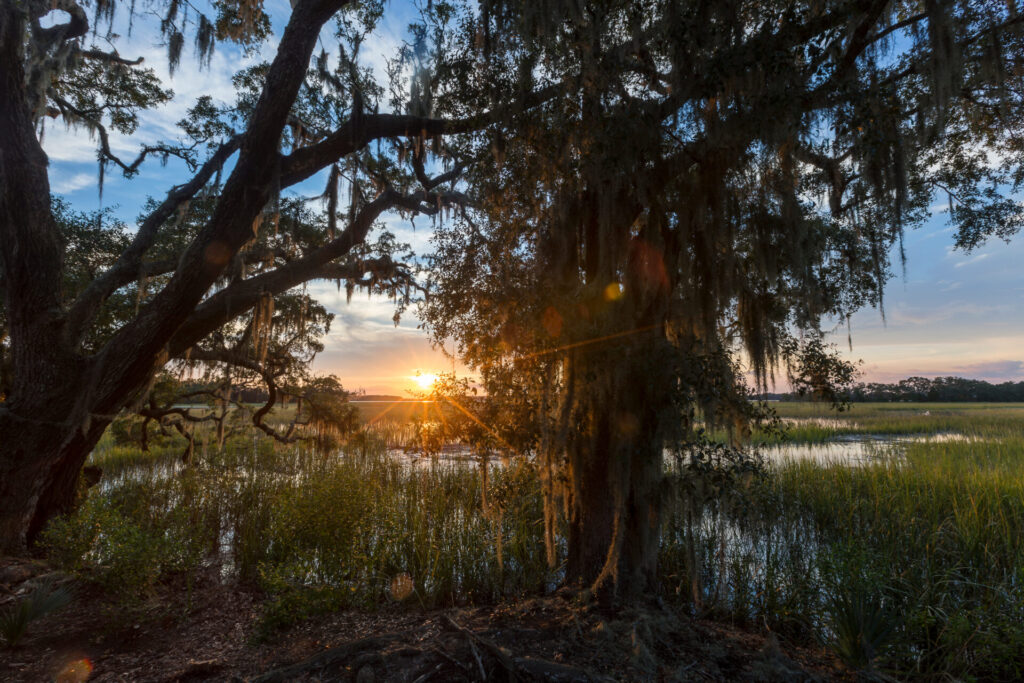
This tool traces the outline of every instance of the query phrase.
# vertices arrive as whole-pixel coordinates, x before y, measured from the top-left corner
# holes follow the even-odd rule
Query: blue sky
[[[1008,245],[997,240],[969,254],[955,251],[943,204],[937,204],[930,223],[906,235],[907,271],[892,281],[886,291],[885,322],[877,311],[865,310],[852,317],[853,352],[847,348],[845,324],[833,336],[847,358],[862,360],[865,381],[890,381],[912,375],[959,375],[997,381],[1024,379],[1024,236]],[[432,346],[410,310],[396,329],[392,321],[393,304],[357,293],[349,305],[332,283],[311,285],[310,292],[337,315],[315,369],[340,375],[346,387],[374,393],[400,393],[412,387],[411,374],[451,369],[453,362]],[[154,21],[136,20],[133,35],[117,42],[123,57],[141,56],[176,94],[172,101],[145,116],[142,127],[131,139],[111,134],[113,151],[132,159],[140,143],[175,138],[175,124],[199,96],[208,94],[225,103],[234,100],[230,79],[236,70],[273,55],[273,39],[260,54],[247,57],[231,46],[219,45],[208,68],[201,71],[187,47],[173,79],[167,72],[166,51],[155,32]],[[68,198],[80,211],[113,206],[118,216],[132,226],[146,195],[159,196],[188,176],[180,163],[147,162],[130,182],[112,170],[107,172],[102,203],[96,189],[95,141],[85,131],[49,124],[43,145],[51,161],[51,190]],[[392,1],[376,37],[363,47],[362,58],[383,77],[384,60],[393,56],[403,36],[411,7]],[[386,227],[421,254],[429,248],[430,222],[422,218],[413,226],[395,216],[385,218]],[[287,2],[272,0],[266,4],[278,32],[290,10]],[[307,195],[321,193],[324,181],[318,177],[295,189]]]
[[[1024,235],[1009,243],[996,240],[968,254],[952,249],[953,237],[945,207],[940,204],[927,225],[906,235],[907,273],[891,281],[886,291],[885,322],[877,311],[863,310],[852,318],[853,352],[847,350],[845,325],[835,336],[848,358],[863,358],[866,381],[888,381],[912,375],[958,375],[994,381],[1024,380]]]

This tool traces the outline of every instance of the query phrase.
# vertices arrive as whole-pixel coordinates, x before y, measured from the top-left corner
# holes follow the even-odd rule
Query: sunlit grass
[[[915,435],[953,433],[971,436],[998,438],[1019,434],[1024,420],[1024,405],[1000,403],[854,403],[847,411],[836,413],[823,404],[791,402],[779,402],[771,405],[787,424],[787,441],[815,443],[846,435],[868,434],[873,435]],[[753,442],[775,442],[776,438],[755,431]]]

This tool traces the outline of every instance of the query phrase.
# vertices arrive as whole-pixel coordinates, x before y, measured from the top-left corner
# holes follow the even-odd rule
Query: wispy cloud
[[[942,305],[937,305],[933,307],[913,307],[901,304],[890,309],[887,313],[887,321],[890,327],[909,326],[924,326],[950,320],[991,316],[1001,312],[1010,312],[1011,308],[1008,304],[994,303],[986,305],[971,301],[949,301]],[[950,291],[958,289],[962,285],[954,283],[941,291]]]
[[[957,269],[973,265],[989,258],[992,255],[989,253],[982,253],[974,256],[958,263],[954,264],[954,268],[958,268]]]
[[[994,383],[1024,380],[1024,362],[1009,360],[1005,361],[991,361],[962,365],[940,363],[927,365],[904,365],[896,367],[889,363],[879,364],[869,364],[864,366],[861,380],[867,382],[894,383],[906,378],[915,376],[931,378],[953,376],[988,381]]]
[[[67,194],[91,186],[95,186],[97,179],[97,172],[89,173],[82,172],[71,175],[59,172],[51,175],[51,191],[58,194]]]
[[[1024,378],[1024,361],[1018,360],[995,360],[968,364],[955,367],[956,373],[968,377],[998,381],[1019,380]]]

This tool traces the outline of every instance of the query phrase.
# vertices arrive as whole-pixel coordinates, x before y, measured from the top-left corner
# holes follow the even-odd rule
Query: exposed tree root
[[[268,672],[253,679],[251,683],[285,683],[311,674],[345,666],[346,662],[351,659],[353,664],[358,660],[363,666],[384,661],[378,652],[402,638],[400,634],[391,634],[383,636],[367,638],[350,642],[324,651],[302,662]],[[362,656],[367,654],[374,655],[367,659]]]
[[[600,683],[615,680],[578,667],[528,656],[517,657],[489,637],[460,625],[448,615],[442,615],[442,623],[448,632],[440,634],[429,647],[418,648],[402,643],[410,634],[393,634],[362,639],[329,649],[301,662],[273,670],[253,679],[251,683],[280,683],[299,680],[350,680],[363,681],[403,679],[418,683],[433,681],[540,681],[554,683]]]

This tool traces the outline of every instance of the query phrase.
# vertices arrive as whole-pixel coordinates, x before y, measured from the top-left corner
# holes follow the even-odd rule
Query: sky
[[[849,333],[854,347],[850,351],[845,323],[831,335],[847,358],[862,361],[862,381],[890,382],[912,375],[931,376],[956,375],[997,382],[1024,380],[1024,235],[1008,244],[996,240],[969,254],[953,250],[953,234],[946,221],[946,205],[938,202],[928,224],[905,235],[906,269],[898,273],[885,292],[884,319],[878,310],[864,310],[853,316]],[[466,369],[433,346],[410,309],[397,326],[393,323],[394,305],[389,301],[356,293],[350,304],[334,284],[312,283],[308,291],[336,315],[323,352],[314,360],[315,371],[337,374],[348,389],[403,395],[416,387],[415,374]],[[208,68],[200,70],[188,46],[173,77],[168,73],[166,55],[152,21],[137,20],[131,37],[120,24],[118,48],[123,57],[141,57],[176,94],[171,101],[144,116],[141,128],[130,138],[111,133],[112,150],[131,160],[140,144],[176,138],[175,124],[201,94],[222,102],[234,100],[230,77],[236,70],[272,56],[277,43],[272,38],[259,54],[247,56],[231,46],[219,44]],[[136,178],[127,181],[111,169],[106,173],[102,198],[97,191],[96,143],[86,131],[50,123],[42,141],[51,163],[51,189],[81,211],[109,207],[132,228],[147,196],[162,197],[170,187],[188,177],[182,163],[145,162]],[[388,2],[385,17],[376,35],[363,47],[362,57],[383,79],[385,59],[392,57],[401,43],[411,10],[407,3]],[[394,216],[386,216],[385,226],[420,255],[429,252],[430,222],[423,217],[413,225]],[[279,34],[290,9],[286,0],[267,0],[275,32]],[[307,196],[321,193],[325,179],[315,178],[294,190]]]
[[[885,291],[884,320],[877,310],[862,310],[851,319],[853,350],[849,351],[845,324],[833,336],[848,359],[863,359],[864,381],[890,382],[909,376],[962,376],[995,382],[1024,380],[1024,234],[1007,244],[998,239],[968,254],[953,249],[953,236],[945,208],[935,207],[932,219],[924,227],[907,233],[905,243],[907,258],[906,272],[892,280]]]

